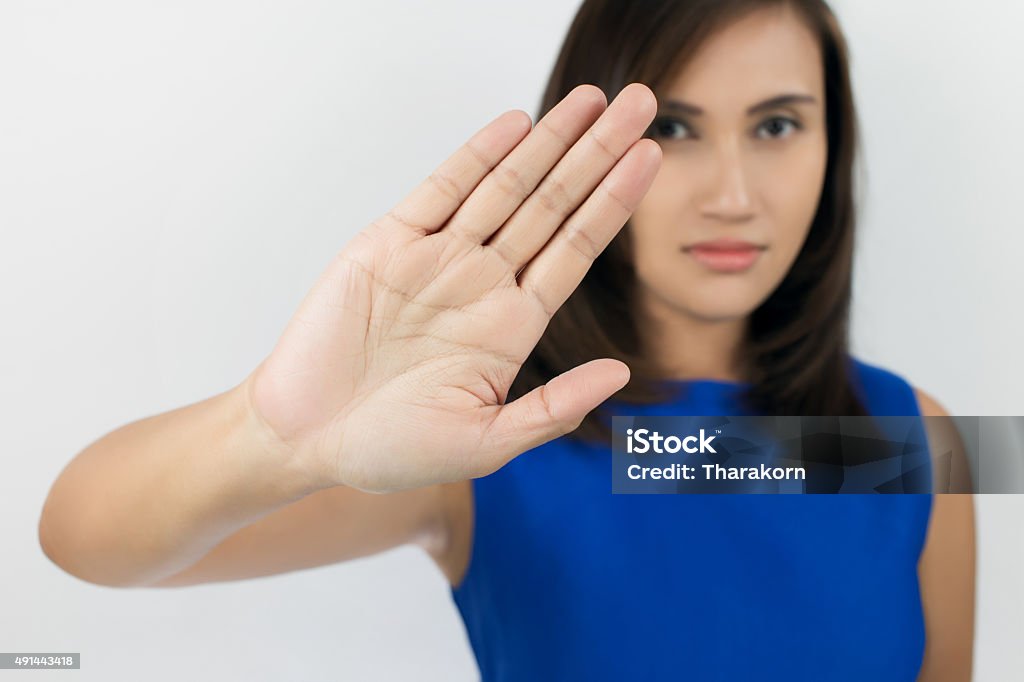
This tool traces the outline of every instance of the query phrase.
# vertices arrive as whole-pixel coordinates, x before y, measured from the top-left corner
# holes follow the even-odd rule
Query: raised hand
[[[503,404],[513,380],[555,313],[632,213],[652,182],[662,160],[659,144],[642,137],[656,113],[656,99],[648,87],[635,82],[624,88],[610,105],[599,88],[583,84],[568,94],[534,127],[525,111],[508,111],[477,132],[399,204],[361,231],[338,253],[304,299],[272,352],[246,380],[251,407],[272,439],[334,485],[346,485],[373,492],[386,492],[482,476],[493,472],[519,454],[577,428],[586,415],[628,382],[628,368],[618,360],[598,359],[572,369],[509,404]]]

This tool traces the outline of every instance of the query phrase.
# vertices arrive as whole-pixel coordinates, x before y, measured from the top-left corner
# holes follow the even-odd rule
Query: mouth
[[[747,270],[755,264],[767,247],[760,246],[744,242],[707,242],[683,248],[683,252],[691,256],[699,263],[710,270],[717,272],[730,273],[742,272]]]

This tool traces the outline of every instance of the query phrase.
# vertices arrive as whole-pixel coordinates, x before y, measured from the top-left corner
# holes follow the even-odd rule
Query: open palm
[[[575,88],[534,127],[523,111],[508,111],[480,130],[391,211],[365,228],[337,254],[303,301],[272,352],[248,379],[252,407],[269,432],[328,481],[374,492],[385,492],[481,476],[495,471],[517,455],[576,428],[585,416],[627,382],[629,369],[616,360],[599,359],[570,370],[506,405],[510,386],[553,315],[582,280],[594,260],[619,231],[653,181],[662,157],[658,143],[640,138],[653,118],[657,102],[648,87],[634,82],[609,105],[600,89],[587,84]]]

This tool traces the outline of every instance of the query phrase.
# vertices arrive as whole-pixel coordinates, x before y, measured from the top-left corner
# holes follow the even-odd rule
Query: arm
[[[68,464],[54,483],[44,505],[39,524],[39,537],[44,553],[63,570],[86,581],[109,586],[174,586],[265,575],[344,560],[415,540],[430,550],[437,549],[439,486],[431,486],[382,496],[320,481],[263,431],[248,406],[248,381],[231,390],[195,404],[127,424],[93,443]]]
[[[975,535],[973,495],[968,493],[935,494],[926,541],[918,566],[926,625],[927,643],[918,682],[964,682],[972,679],[975,601]],[[951,451],[962,454],[963,445],[951,423],[933,426],[928,428],[928,441],[933,452]],[[923,416],[932,417],[948,416],[948,412],[925,392],[915,389]],[[938,424],[946,420],[929,420]]]
[[[65,570],[87,581],[116,586],[169,585],[265,574],[360,555],[410,540],[449,536],[435,504],[445,487],[492,473],[518,455],[570,431],[628,381],[628,366],[611,358],[596,359],[569,370],[506,405],[509,388],[555,312],[578,286],[594,261],[624,225],[652,183],[661,162],[661,147],[643,136],[657,110],[657,99],[646,85],[631,82],[609,106],[602,90],[586,83],[575,88],[534,127],[525,112],[505,112],[475,134],[392,209],[371,223],[333,257],[302,301],[271,353],[240,386],[205,401],[126,425],[89,446],[69,464],[52,487],[38,525],[44,553]]]
[[[451,572],[451,548],[444,507],[455,497],[446,491],[447,485],[442,484],[384,494],[372,494],[351,487],[339,486],[319,491],[280,509],[228,536],[193,565],[175,574],[151,583],[152,587],[173,587],[254,578],[342,562],[408,544],[419,546],[435,561],[450,582],[455,579]]]

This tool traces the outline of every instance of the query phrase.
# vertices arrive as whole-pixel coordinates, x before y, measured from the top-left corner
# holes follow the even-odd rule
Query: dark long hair
[[[610,102],[630,82],[642,82],[658,94],[712,33],[755,9],[790,6],[805,20],[820,40],[825,82],[828,159],[820,202],[802,249],[784,280],[750,316],[744,351],[748,386],[739,399],[759,415],[838,415],[865,416],[869,413],[852,381],[848,342],[854,244],[853,166],[857,144],[856,114],[851,89],[846,42],[834,15],[824,0],[585,0],[575,16],[550,77],[535,120],[542,117],[576,86],[587,82],[601,87]],[[579,286],[556,313],[512,384],[507,401],[512,401],[569,369],[596,358],[614,357],[631,367],[631,381],[613,396],[616,401],[642,405],[665,400],[673,389],[665,383],[665,373],[644,350],[636,305],[637,283],[633,262],[631,228],[629,221],[597,258]],[[603,404],[588,415],[570,437],[609,444],[611,435]]]

